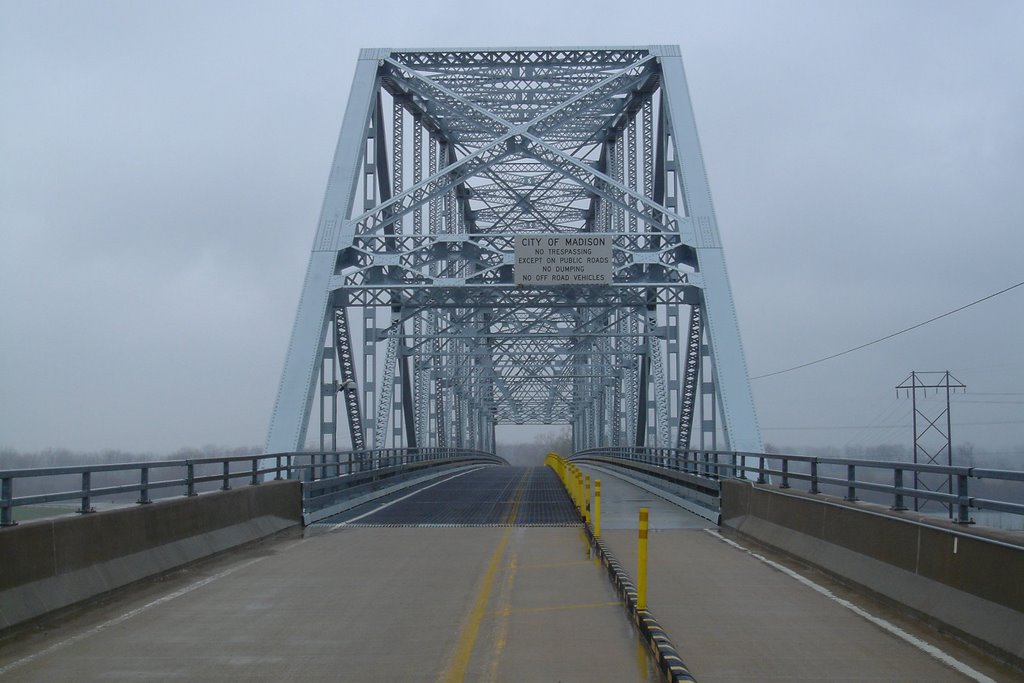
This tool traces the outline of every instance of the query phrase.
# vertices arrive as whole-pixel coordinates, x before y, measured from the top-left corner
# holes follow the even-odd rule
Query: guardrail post
[[[809,493],[814,494],[820,493],[818,482],[818,461],[816,457],[810,461],[811,479]]]
[[[969,512],[970,500],[968,496],[968,474],[957,474],[957,495],[958,499],[957,508],[957,516],[954,522],[958,524],[971,524],[975,523],[969,518]]]
[[[779,488],[784,489],[790,488],[788,474],[789,476],[789,462],[787,458],[782,458],[781,463],[782,471],[781,482]]]
[[[282,459],[281,455],[276,455],[276,469],[275,480],[279,480],[283,479],[282,474]]]
[[[639,513],[638,544],[637,594],[637,610],[640,611],[646,610],[647,604],[647,548],[648,526],[648,508],[640,508]]]
[[[258,485],[259,483],[258,467],[259,459],[257,458],[252,458],[252,467],[251,469],[252,473],[251,478],[250,485]]]
[[[765,471],[765,456],[759,457],[758,473],[757,484],[766,484]]]
[[[847,480],[848,484],[847,489],[847,494],[844,498],[844,500],[851,501],[857,501],[855,486],[855,465],[847,465]]]
[[[230,482],[229,460],[224,460],[222,464],[222,482],[221,491],[227,491],[231,489]]]
[[[82,484],[81,491],[82,495],[81,500],[81,507],[77,512],[81,514],[86,514],[96,512],[91,506],[91,499],[90,495],[91,487],[91,472],[86,471],[82,473]]]
[[[895,466],[894,471],[894,503],[890,510],[897,511],[904,511],[908,509],[904,503],[904,496],[902,491],[904,483],[903,480],[903,469]]]
[[[149,482],[149,467],[143,466],[140,473],[140,492],[139,499],[135,502],[138,504],[148,504],[152,502],[149,495],[149,490],[148,486]]]
[[[196,496],[195,485],[194,464],[191,462],[187,462],[186,467],[186,489],[187,487],[186,496],[189,497]]]
[[[594,509],[593,522],[594,536],[599,538],[601,534],[601,479],[596,479],[595,484]]]
[[[13,512],[13,477],[3,477],[0,481],[0,512],[0,526],[12,526],[16,524],[13,520],[12,512]]]

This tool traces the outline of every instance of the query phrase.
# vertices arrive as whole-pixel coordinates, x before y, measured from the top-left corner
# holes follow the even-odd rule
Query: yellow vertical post
[[[646,610],[647,604],[647,548],[648,526],[648,508],[640,508],[639,515],[638,549],[637,610]]]
[[[574,505],[578,508],[578,505],[576,491],[576,482],[575,465],[570,465],[567,475],[567,488],[570,492],[570,496]]]
[[[593,523],[594,533],[595,537],[600,537],[601,531],[601,480],[597,479],[595,482]]]
[[[581,516],[582,517],[584,513],[583,505],[582,484],[582,475],[581,471],[577,469],[575,478],[577,503]]]
[[[584,479],[586,485],[584,489],[583,510],[583,520],[586,522],[590,521],[590,475],[588,474]]]

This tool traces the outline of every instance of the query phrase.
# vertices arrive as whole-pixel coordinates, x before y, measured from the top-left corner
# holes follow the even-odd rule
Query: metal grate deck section
[[[318,522],[312,526],[328,526],[340,523],[355,527],[414,527],[437,528],[527,526],[573,526],[581,523],[570,499],[553,471],[546,467],[487,467],[425,489],[390,504],[378,502],[370,503]]]

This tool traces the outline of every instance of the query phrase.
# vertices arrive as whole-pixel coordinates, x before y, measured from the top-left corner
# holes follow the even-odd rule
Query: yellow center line
[[[507,643],[509,616],[512,612],[511,603],[511,595],[517,568],[517,553],[513,550],[506,566],[504,584],[499,597],[499,606],[497,610],[487,613],[487,615],[497,616],[491,656],[488,669],[488,674],[485,680],[489,683],[498,681],[498,670],[502,654]]]
[[[525,490],[526,477],[525,473],[518,483],[513,503],[505,521],[507,525],[497,547],[491,557],[479,591],[464,628],[453,658],[446,673],[440,678],[448,683],[463,683],[486,609],[491,597],[495,576],[499,567],[513,529],[511,525],[515,521],[523,494]]]
[[[505,523],[510,525],[514,523],[518,515],[518,512],[523,495],[525,492],[525,487],[527,479],[527,473],[524,473],[517,484],[517,488],[514,497],[513,503],[506,519]]]

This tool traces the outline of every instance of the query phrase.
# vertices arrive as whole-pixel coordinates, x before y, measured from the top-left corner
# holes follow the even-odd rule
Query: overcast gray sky
[[[263,443],[334,146],[359,47],[680,44],[683,53],[752,376],[835,353],[937,315],[1024,279],[1024,2],[560,2],[556,0],[393,2],[0,2],[0,445],[26,450],[55,447],[166,452],[187,446]],[[949,318],[837,360],[752,383],[766,440],[783,445],[909,443],[909,401],[896,399],[893,387],[914,370],[951,370],[970,390],[954,407],[954,437],[996,450],[1024,444],[1024,291],[1022,287]]]

